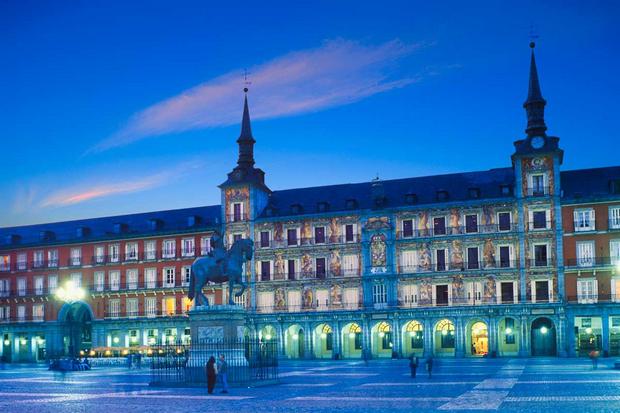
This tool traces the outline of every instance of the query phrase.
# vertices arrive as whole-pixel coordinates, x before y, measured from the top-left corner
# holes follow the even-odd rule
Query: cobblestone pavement
[[[414,411],[472,411],[583,412],[620,412],[620,370],[612,370],[613,359],[602,360],[596,371],[586,359],[436,359],[432,378],[428,378],[422,365],[415,380],[410,377],[407,360],[370,361],[367,366],[362,362],[283,362],[280,368],[281,384],[255,388],[233,388],[229,394],[208,395],[204,388],[149,388],[149,370],[104,369],[64,374],[50,372],[41,367],[23,366],[0,370],[0,409],[12,412],[104,412],[139,411],[178,412],[197,411],[238,412],[249,411],[255,413],[272,411],[301,413],[305,412]]]

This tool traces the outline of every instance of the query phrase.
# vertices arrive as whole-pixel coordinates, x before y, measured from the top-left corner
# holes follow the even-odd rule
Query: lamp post
[[[75,285],[74,281],[70,280],[57,289],[55,293],[56,298],[61,301],[70,306],[76,302],[82,300],[85,296],[85,290]],[[78,353],[76,346],[78,340],[74,336],[75,321],[72,315],[70,308],[68,313],[65,321],[66,321],[69,331],[69,347],[68,352],[71,357],[75,357]]]

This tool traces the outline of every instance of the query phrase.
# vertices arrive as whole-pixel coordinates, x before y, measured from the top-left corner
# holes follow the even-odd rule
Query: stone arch
[[[305,354],[305,332],[303,328],[300,324],[291,324],[285,331],[284,337],[285,345],[285,353],[288,358],[292,359],[296,359],[303,358]]]
[[[314,328],[313,333],[313,341],[314,357],[321,359],[329,359],[333,358],[335,341],[334,337],[333,330],[330,324],[326,323],[320,323]]]
[[[531,338],[531,356],[555,356],[557,353],[557,335],[555,323],[552,319],[545,317],[539,317],[532,321],[530,330]]]
[[[343,358],[362,358],[363,340],[363,333],[360,324],[354,322],[350,322],[342,327],[341,332],[341,350]]]
[[[520,347],[520,341],[521,333],[519,320],[514,317],[503,317],[498,320],[497,328],[498,340],[498,352],[499,356],[518,356]]]
[[[468,356],[484,356],[488,354],[489,350],[489,343],[490,327],[486,320],[476,318],[471,320],[467,323],[465,335],[465,354]]]
[[[258,336],[259,340],[264,342],[277,341],[277,331],[275,327],[269,324],[268,324],[261,327],[258,332]]]
[[[92,323],[95,319],[92,309],[86,302],[80,300],[63,304],[58,314],[58,320],[61,325],[63,354],[77,358],[81,351],[88,352],[92,347]]]
[[[456,337],[455,324],[450,318],[445,318],[438,321],[433,328],[433,332],[434,344],[433,348],[435,356],[454,356],[456,347]]]
[[[405,358],[415,354],[421,357],[424,351],[424,330],[423,323],[417,320],[411,320],[402,326],[402,353]]]
[[[392,327],[389,321],[380,321],[371,328],[371,351],[373,357],[382,358],[388,358],[392,357],[394,338]]]

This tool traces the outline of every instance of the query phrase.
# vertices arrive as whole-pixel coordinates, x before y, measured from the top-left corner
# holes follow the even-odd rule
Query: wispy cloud
[[[393,77],[393,70],[396,63],[419,48],[423,44],[405,44],[396,40],[377,45],[369,46],[346,40],[326,41],[320,48],[298,51],[282,56],[250,69],[252,84],[252,118],[257,119],[293,115],[351,103],[375,94],[408,85],[419,80],[418,76]],[[204,128],[230,125],[240,121],[240,70],[235,70],[206,82],[147,108],[133,115],[124,127],[92,148],[89,152],[97,152],[124,145],[152,136]]]
[[[37,205],[42,208],[51,207],[62,207],[85,202],[100,198],[123,194],[138,192],[162,186],[180,178],[203,166],[203,162],[185,162],[180,164],[173,168],[140,177],[132,176],[132,180],[124,179],[119,179],[113,182],[89,182],[85,181],[68,187],[55,190],[43,198]]]

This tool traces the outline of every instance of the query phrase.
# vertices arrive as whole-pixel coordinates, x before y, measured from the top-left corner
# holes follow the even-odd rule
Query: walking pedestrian
[[[416,377],[416,373],[418,365],[418,358],[417,358],[414,353],[410,358],[410,362],[409,364],[411,372],[411,377],[414,378]]]
[[[431,376],[433,365],[433,360],[432,356],[429,355],[426,360],[426,368],[428,373],[428,377],[431,378]]]
[[[217,374],[217,367],[215,359],[212,355],[208,361],[206,365],[207,386],[209,394],[212,394],[215,386]]]
[[[225,360],[225,356],[222,352],[220,355],[217,368],[218,374],[221,378],[222,389],[221,393],[228,393],[227,372],[227,363]]]
[[[592,350],[589,354],[590,357],[592,361],[593,368],[595,371],[598,367],[598,359],[600,354],[598,351],[594,350]]]

